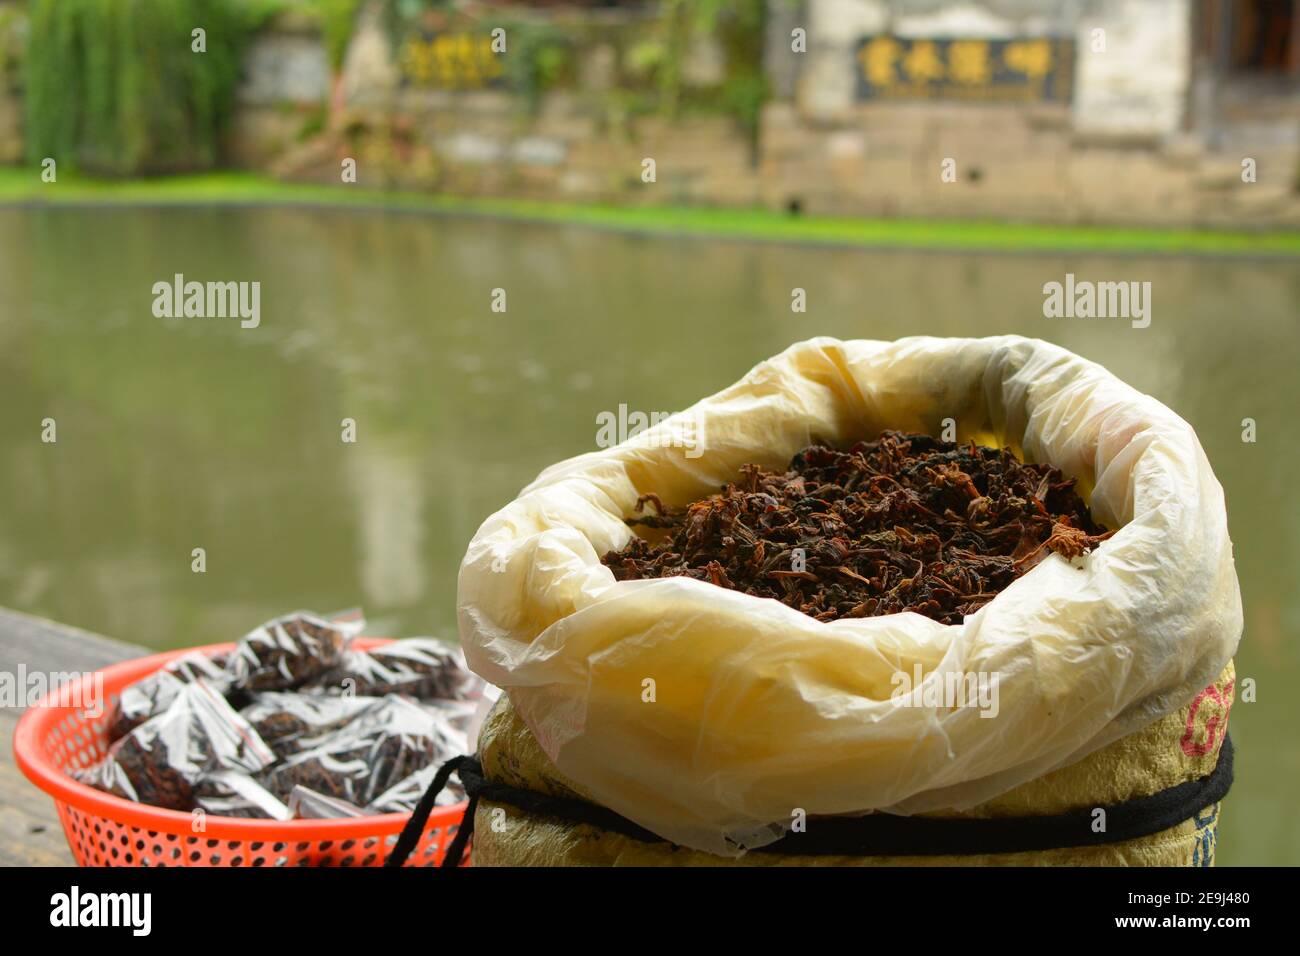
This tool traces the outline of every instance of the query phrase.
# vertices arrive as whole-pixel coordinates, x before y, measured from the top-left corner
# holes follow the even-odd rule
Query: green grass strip
[[[330,185],[287,183],[254,173],[224,172],[158,178],[104,181],[62,174],[56,183],[42,183],[38,169],[0,168],[0,205],[240,205],[247,204],[363,207],[577,225],[663,235],[884,248],[1021,252],[1081,252],[1263,257],[1300,256],[1300,232],[1253,232],[1188,229],[1054,225],[981,221],[894,220],[790,215],[766,209],[622,206],[491,198],[473,199],[425,193],[383,190],[350,184]]]

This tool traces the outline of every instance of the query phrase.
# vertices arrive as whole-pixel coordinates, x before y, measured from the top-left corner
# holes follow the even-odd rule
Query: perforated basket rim
[[[90,699],[77,693],[82,683],[100,676],[105,699],[177,658],[195,651],[211,655],[233,650],[234,642],[175,649],[122,662],[76,678],[54,689],[22,714],[14,730],[13,751],[19,768],[34,785],[60,803],[118,824],[185,837],[193,834],[193,816],[188,812],[170,810],[133,802],[96,789],[78,781],[53,764],[45,753],[44,741],[65,717],[83,711],[84,707],[45,705],[53,695],[65,695],[64,700]],[[278,821],[205,815],[205,837],[210,839],[276,842],[311,842],[365,838],[400,833],[410,816],[408,812],[349,818]],[[444,827],[460,824],[467,802],[433,809],[428,825]],[[393,642],[386,638],[358,638],[352,646],[365,649]]]

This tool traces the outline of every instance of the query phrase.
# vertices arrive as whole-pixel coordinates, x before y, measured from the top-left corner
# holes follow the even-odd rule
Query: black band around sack
[[[1174,827],[1220,801],[1228,793],[1233,779],[1233,748],[1226,734],[1214,770],[1207,776],[1182,783],[1150,795],[1099,808],[1086,807],[1052,815],[996,818],[933,818],[876,813],[863,816],[814,818],[805,832],[793,833],[750,852],[813,856],[962,856],[1040,851],[1111,844],[1146,836]],[[480,798],[569,823],[589,825],[646,843],[669,843],[661,837],[605,807],[575,798],[552,796],[488,781],[477,758],[459,755],[441,766],[386,860],[385,866],[401,866],[419,841],[437,797],[454,771],[459,777],[469,799],[465,816],[440,865],[459,866],[474,827],[474,815]],[[1096,809],[1105,810],[1105,832],[1094,831]]]

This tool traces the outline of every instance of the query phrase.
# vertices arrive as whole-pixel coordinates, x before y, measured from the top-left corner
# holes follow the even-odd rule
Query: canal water
[[[159,648],[236,638],[266,617],[299,607],[328,611],[363,605],[374,633],[454,635],[455,572],[477,525],[548,464],[595,448],[601,415],[676,411],[732,382],[760,360],[814,334],[889,339],[919,333],[960,336],[1015,333],[1046,338],[1100,363],[1192,422],[1225,489],[1247,615],[1238,675],[1256,680],[1259,701],[1232,709],[1239,781],[1223,816],[1221,863],[1300,861],[1300,738],[1300,509],[1297,505],[1300,264],[1284,261],[874,251],[648,237],[550,226],[389,213],[295,209],[0,209],[0,604]],[[1151,282],[1150,326],[1136,329],[1127,319],[1045,318],[1043,285],[1076,280]],[[260,283],[260,324],[243,329],[238,318],[158,318],[154,286],[184,280]],[[806,292],[806,312],[790,309],[795,287]],[[1256,441],[1243,441],[1243,419],[1253,419]],[[342,441],[345,419],[354,423],[356,442]],[[195,549],[203,549],[204,573],[195,573]]]

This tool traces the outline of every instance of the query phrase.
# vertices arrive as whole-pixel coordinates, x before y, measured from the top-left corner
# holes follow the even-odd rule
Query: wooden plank
[[[52,801],[26,779],[13,761],[12,738],[22,707],[0,707],[0,734],[5,742],[0,747],[0,866],[40,865],[45,866],[74,864]],[[148,649],[0,607],[0,672],[16,674],[20,665],[30,674],[91,671],[118,661],[148,654]]]

